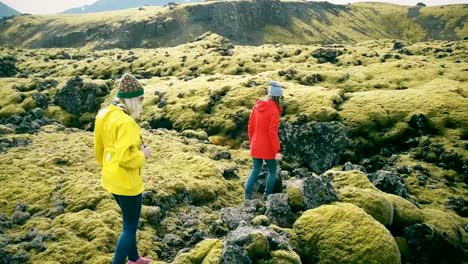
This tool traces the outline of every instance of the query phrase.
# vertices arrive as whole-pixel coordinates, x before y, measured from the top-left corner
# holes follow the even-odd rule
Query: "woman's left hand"
[[[281,161],[283,156],[282,155],[281,153],[277,153],[275,157],[276,162],[277,161]]]

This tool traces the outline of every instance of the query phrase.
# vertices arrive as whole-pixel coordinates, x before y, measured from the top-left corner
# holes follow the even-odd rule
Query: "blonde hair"
[[[143,110],[143,105],[140,99],[140,97],[136,97],[132,98],[116,98],[119,102],[124,104],[128,113],[132,118],[137,119],[139,118]]]

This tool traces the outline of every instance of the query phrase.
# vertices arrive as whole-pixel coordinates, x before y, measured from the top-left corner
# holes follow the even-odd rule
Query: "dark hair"
[[[271,97],[271,101],[272,100],[276,103],[278,107],[281,107],[281,97],[277,96],[269,96]]]

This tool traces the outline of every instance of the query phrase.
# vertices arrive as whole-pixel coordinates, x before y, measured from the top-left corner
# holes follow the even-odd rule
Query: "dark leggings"
[[[121,209],[123,218],[123,227],[115,252],[114,258],[112,264],[120,264],[125,263],[127,256],[128,260],[135,261],[139,259],[136,238],[136,232],[138,227],[142,204],[142,194],[135,196],[125,196],[113,194],[114,197],[118,204]]]
[[[253,199],[253,192],[254,186],[257,180],[262,168],[263,164],[263,160],[256,158],[252,158],[253,166],[249,176],[245,185],[245,199]],[[267,164],[268,176],[266,182],[266,187],[264,193],[264,198],[273,192],[275,182],[276,178],[277,168],[277,163],[275,159],[271,160],[265,160],[266,166]]]

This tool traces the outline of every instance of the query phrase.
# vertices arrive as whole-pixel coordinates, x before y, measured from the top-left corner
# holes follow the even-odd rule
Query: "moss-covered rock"
[[[423,222],[423,215],[420,209],[413,204],[407,200],[399,196],[390,194],[384,194],[386,199],[390,200],[393,205],[393,219],[392,228],[396,228],[402,230],[402,228],[415,224]]]
[[[207,239],[197,244],[193,249],[188,252],[179,254],[172,263],[177,264],[211,264],[220,263],[222,255],[223,245],[222,241],[215,239]]]
[[[360,171],[353,170],[351,171],[337,171],[331,170],[326,172],[326,174],[332,176],[332,184],[335,189],[340,189],[346,187],[354,187],[358,188],[367,189],[378,190],[369,180],[366,174]]]
[[[268,226],[270,225],[270,221],[268,217],[265,215],[261,215],[257,216],[251,220],[252,225],[257,226],[261,225],[262,226]]]
[[[256,259],[261,258],[270,251],[269,244],[268,240],[266,236],[260,232],[254,232],[249,234],[249,241],[246,247],[245,248],[248,254],[251,259]]]
[[[267,260],[259,260],[258,263],[263,264],[300,264],[302,263],[300,258],[298,254],[293,251],[281,250],[276,250],[271,252],[271,259]]]
[[[400,253],[394,239],[388,230],[361,209],[352,204],[344,203],[338,203],[333,205],[325,205],[318,208],[306,211],[294,224],[293,229],[297,237],[297,246],[295,249],[301,257],[301,258],[311,262],[324,263],[356,263],[360,262],[371,263],[400,263]],[[338,247],[335,245],[343,245]]]
[[[361,208],[375,219],[385,226],[391,226],[393,221],[394,215],[394,210],[392,202],[386,198],[385,194],[371,189],[363,189],[352,187],[346,187],[341,189],[340,189],[338,193],[340,201],[353,204]]]

